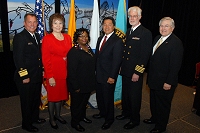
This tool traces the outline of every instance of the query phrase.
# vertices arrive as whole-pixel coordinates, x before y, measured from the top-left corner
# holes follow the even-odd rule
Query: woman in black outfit
[[[90,40],[89,34],[88,30],[84,28],[80,28],[79,30],[78,28],[74,34],[73,43],[74,45],[68,53],[67,58],[68,64],[67,68],[68,74],[68,80],[67,78],[68,84],[68,88],[70,92],[71,98],[71,108],[70,106],[71,112],[71,118],[72,116],[71,122],[71,126],[77,130],[77,131],[82,132],[86,130],[80,125],[80,121],[82,121],[86,123],[92,123],[92,121],[86,118],[86,108],[90,94],[95,88],[95,59],[94,54],[92,50],[88,44]]]

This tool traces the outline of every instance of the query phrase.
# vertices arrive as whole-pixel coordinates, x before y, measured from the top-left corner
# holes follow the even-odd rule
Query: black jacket
[[[92,56],[79,48],[80,47],[73,46],[68,53],[67,58],[67,69],[68,73],[67,78],[68,84],[68,88],[71,93],[73,93],[77,90],[80,89],[80,93],[87,93],[93,91],[95,88],[95,67],[95,58],[94,54],[91,49],[89,49],[92,55]]]
[[[117,77],[119,73],[119,69],[121,65],[123,49],[123,42],[121,38],[119,37],[114,33],[108,38],[108,39],[104,45],[101,51],[99,53],[99,48],[101,40],[102,40],[103,36],[101,36],[98,38],[95,55],[96,55],[96,68],[97,82],[100,83],[107,83],[108,78],[110,77],[116,80]]]
[[[165,83],[170,84],[174,89],[177,85],[178,81],[178,73],[180,69],[182,61],[183,53],[183,46],[181,40],[176,36],[172,33],[161,45],[150,58],[149,66],[148,79],[148,84],[151,90],[152,89],[157,89],[155,90],[163,89],[164,82]],[[155,45],[158,40],[161,36],[160,35],[156,37],[153,44]]]
[[[141,25],[140,24],[130,35],[130,29],[127,30],[126,37],[126,41],[124,47],[123,59],[121,69],[121,75],[128,77],[132,77],[133,74],[142,75],[144,71],[146,68],[146,66],[150,57],[151,52],[152,48],[152,35],[150,31]]]
[[[35,35],[37,39],[38,45],[35,40],[31,35],[25,28],[23,31],[15,35],[13,41],[13,55],[14,61],[16,68],[14,79],[17,82],[23,82],[21,81],[27,78],[30,78],[30,83],[33,83],[42,82],[42,70],[41,51],[41,45],[39,37],[39,34],[35,33]]]

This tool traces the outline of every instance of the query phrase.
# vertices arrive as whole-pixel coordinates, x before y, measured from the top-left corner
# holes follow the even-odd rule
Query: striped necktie
[[[154,51],[155,52],[159,46],[163,43],[163,38],[161,37]]]
[[[107,37],[108,36],[105,36],[101,46],[99,51],[101,51],[106,41]]]
[[[37,40],[34,34],[32,35],[34,36],[32,36],[36,43],[37,44],[38,44]]]

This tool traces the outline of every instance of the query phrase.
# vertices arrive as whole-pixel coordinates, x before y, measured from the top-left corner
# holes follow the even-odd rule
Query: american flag
[[[35,3],[35,13],[37,17],[38,21],[37,33],[40,35],[40,41],[43,42],[41,41],[44,35],[44,32],[45,28],[43,22],[43,0],[36,0]],[[45,86],[45,82],[44,80],[42,85],[41,92],[41,100],[40,109],[43,110],[45,109],[47,102],[48,104],[47,96],[47,92]]]
[[[35,13],[37,17],[38,21],[38,24],[37,33],[39,33],[40,37],[40,39],[42,39],[44,35],[44,29],[43,18],[43,14],[42,10],[43,6],[42,7],[43,1],[44,0],[36,0],[35,5]]]

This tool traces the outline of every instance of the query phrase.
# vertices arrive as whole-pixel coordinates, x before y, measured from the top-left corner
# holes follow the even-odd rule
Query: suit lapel
[[[111,42],[112,42],[113,39],[115,35],[115,31],[108,39],[105,43],[103,47],[102,48],[100,53],[102,53],[106,48],[109,44]]]
[[[159,39],[160,39],[161,35],[157,36],[156,36],[155,40],[154,38],[153,47],[154,47]]]
[[[174,34],[173,33],[162,43],[167,44],[168,44],[171,39],[172,38]]]
[[[99,54],[99,49],[100,43],[103,37],[102,35],[100,38],[99,36],[96,47],[95,54]]]
[[[28,40],[32,42],[35,46],[39,46],[38,45],[36,42],[36,41],[26,29],[24,29],[24,33],[26,37],[27,36],[26,38],[28,38]],[[38,41],[38,38],[36,34],[38,33],[35,33],[37,40]],[[40,42],[38,42],[38,43],[39,43]]]
[[[38,44],[39,46],[40,42],[40,37],[38,33],[35,33]]]
[[[165,47],[167,44],[168,46],[168,44],[170,41],[173,35],[173,32],[163,43],[159,46],[153,55],[163,47]],[[160,35],[156,37],[156,40],[155,38],[153,45],[154,43],[153,47],[154,47],[159,39],[160,39],[161,35]]]
[[[128,35],[126,39],[126,41],[128,41],[132,40],[133,37],[138,37],[140,35],[141,31],[141,26],[143,25],[138,26],[130,35],[130,31],[131,29],[130,27],[128,31],[127,30],[127,35]]]

